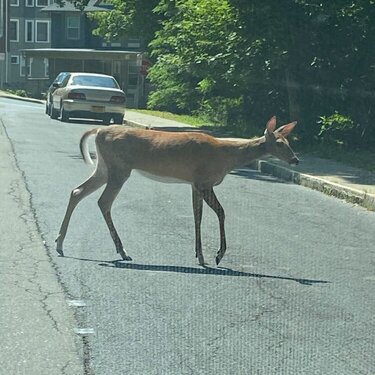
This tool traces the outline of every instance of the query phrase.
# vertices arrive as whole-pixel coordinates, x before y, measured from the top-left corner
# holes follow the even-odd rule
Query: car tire
[[[63,122],[69,122],[69,112],[64,109],[63,104],[61,107],[60,116],[60,120]]]
[[[57,119],[59,114],[58,110],[56,110],[51,104],[50,109],[50,118],[53,119]]]
[[[111,121],[111,117],[112,118],[110,115],[106,115],[102,118],[104,119],[102,120],[104,125],[110,125]]]
[[[120,115],[118,114],[113,116],[114,120],[114,123],[117,124],[121,125],[123,124],[124,116],[125,115]]]

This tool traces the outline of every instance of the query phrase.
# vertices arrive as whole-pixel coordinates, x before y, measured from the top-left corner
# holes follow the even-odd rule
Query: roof
[[[21,51],[26,57],[43,58],[67,58],[75,60],[136,60],[142,58],[142,53],[135,51],[106,50],[84,49],[75,49],[53,48],[42,48],[40,49],[22,49]]]
[[[65,4],[61,7],[59,4],[55,3],[41,9],[41,11],[46,12],[81,12],[81,10],[80,9],[75,7],[73,3],[68,0],[65,0]],[[83,13],[84,12],[108,11],[108,8],[99,6],[101,0],[89,0],[87,6],[83,9]]]

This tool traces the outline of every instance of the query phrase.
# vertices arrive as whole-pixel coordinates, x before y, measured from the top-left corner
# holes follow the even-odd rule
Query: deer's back
[[[170,132],[140,129],[127,129],[121,126],[111,126],[100,130],[96,140],[100,152],[107,165],[111,164],[122,168],[137,169],[156,176],[170,177],[190,183],[194,183],[197,179],[202,180],[218,180],[222,175],[227,173],[228,156],[220,140],[206,134],[197,132]]]

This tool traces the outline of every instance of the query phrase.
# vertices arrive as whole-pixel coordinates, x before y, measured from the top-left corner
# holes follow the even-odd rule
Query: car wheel
[[[50,107],[50,118],[53,119],[57,119],[59,114],[58,110],[56,110],[53,106],[52,104]]]
[[[118,115],[114,115],[114,122],[115,124],[119,124],[122,125],[123,123],[124,115],[116,114]]]
[[[62,122],[68,122],[69,120],[69,112],[66,111],[62,105],[61,107],[60,118]]]
[[[103,120],[102,120],[104,125],[109,125],[111,122],[111,118],[113,118],[109,115],[105,115],[103,118]]]

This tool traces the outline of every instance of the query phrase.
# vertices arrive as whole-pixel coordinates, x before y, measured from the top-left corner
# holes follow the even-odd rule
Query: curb
[[[375,195],[370,194],[329,181],[321,178],[298,172],[285,167],[280,166],[268,161],[259,159],[253,162],[248,166],[261,173],[271,175],[287,182],[300,185],[323,193],[330,196],[344,200],[350,203],[359,205],[371,211],[375,211]],[[143,124],[128,120],[124,120],[124,125],[133,127],[150,129],[151,127]]]
[[[123,125],[133,127],[145,129],[150,129],[153,127],[146,125],[142,124],[129,120],[124,119],[123,124]]]
[[[7,92],[1,91],[0,92],[0,97],[4,97],[5,98],[18,100],[23,101],[36,103],[41,104],[45,104],[45,101],[37,99],[25,97],[21,97],[16,95],[5,93]]]

